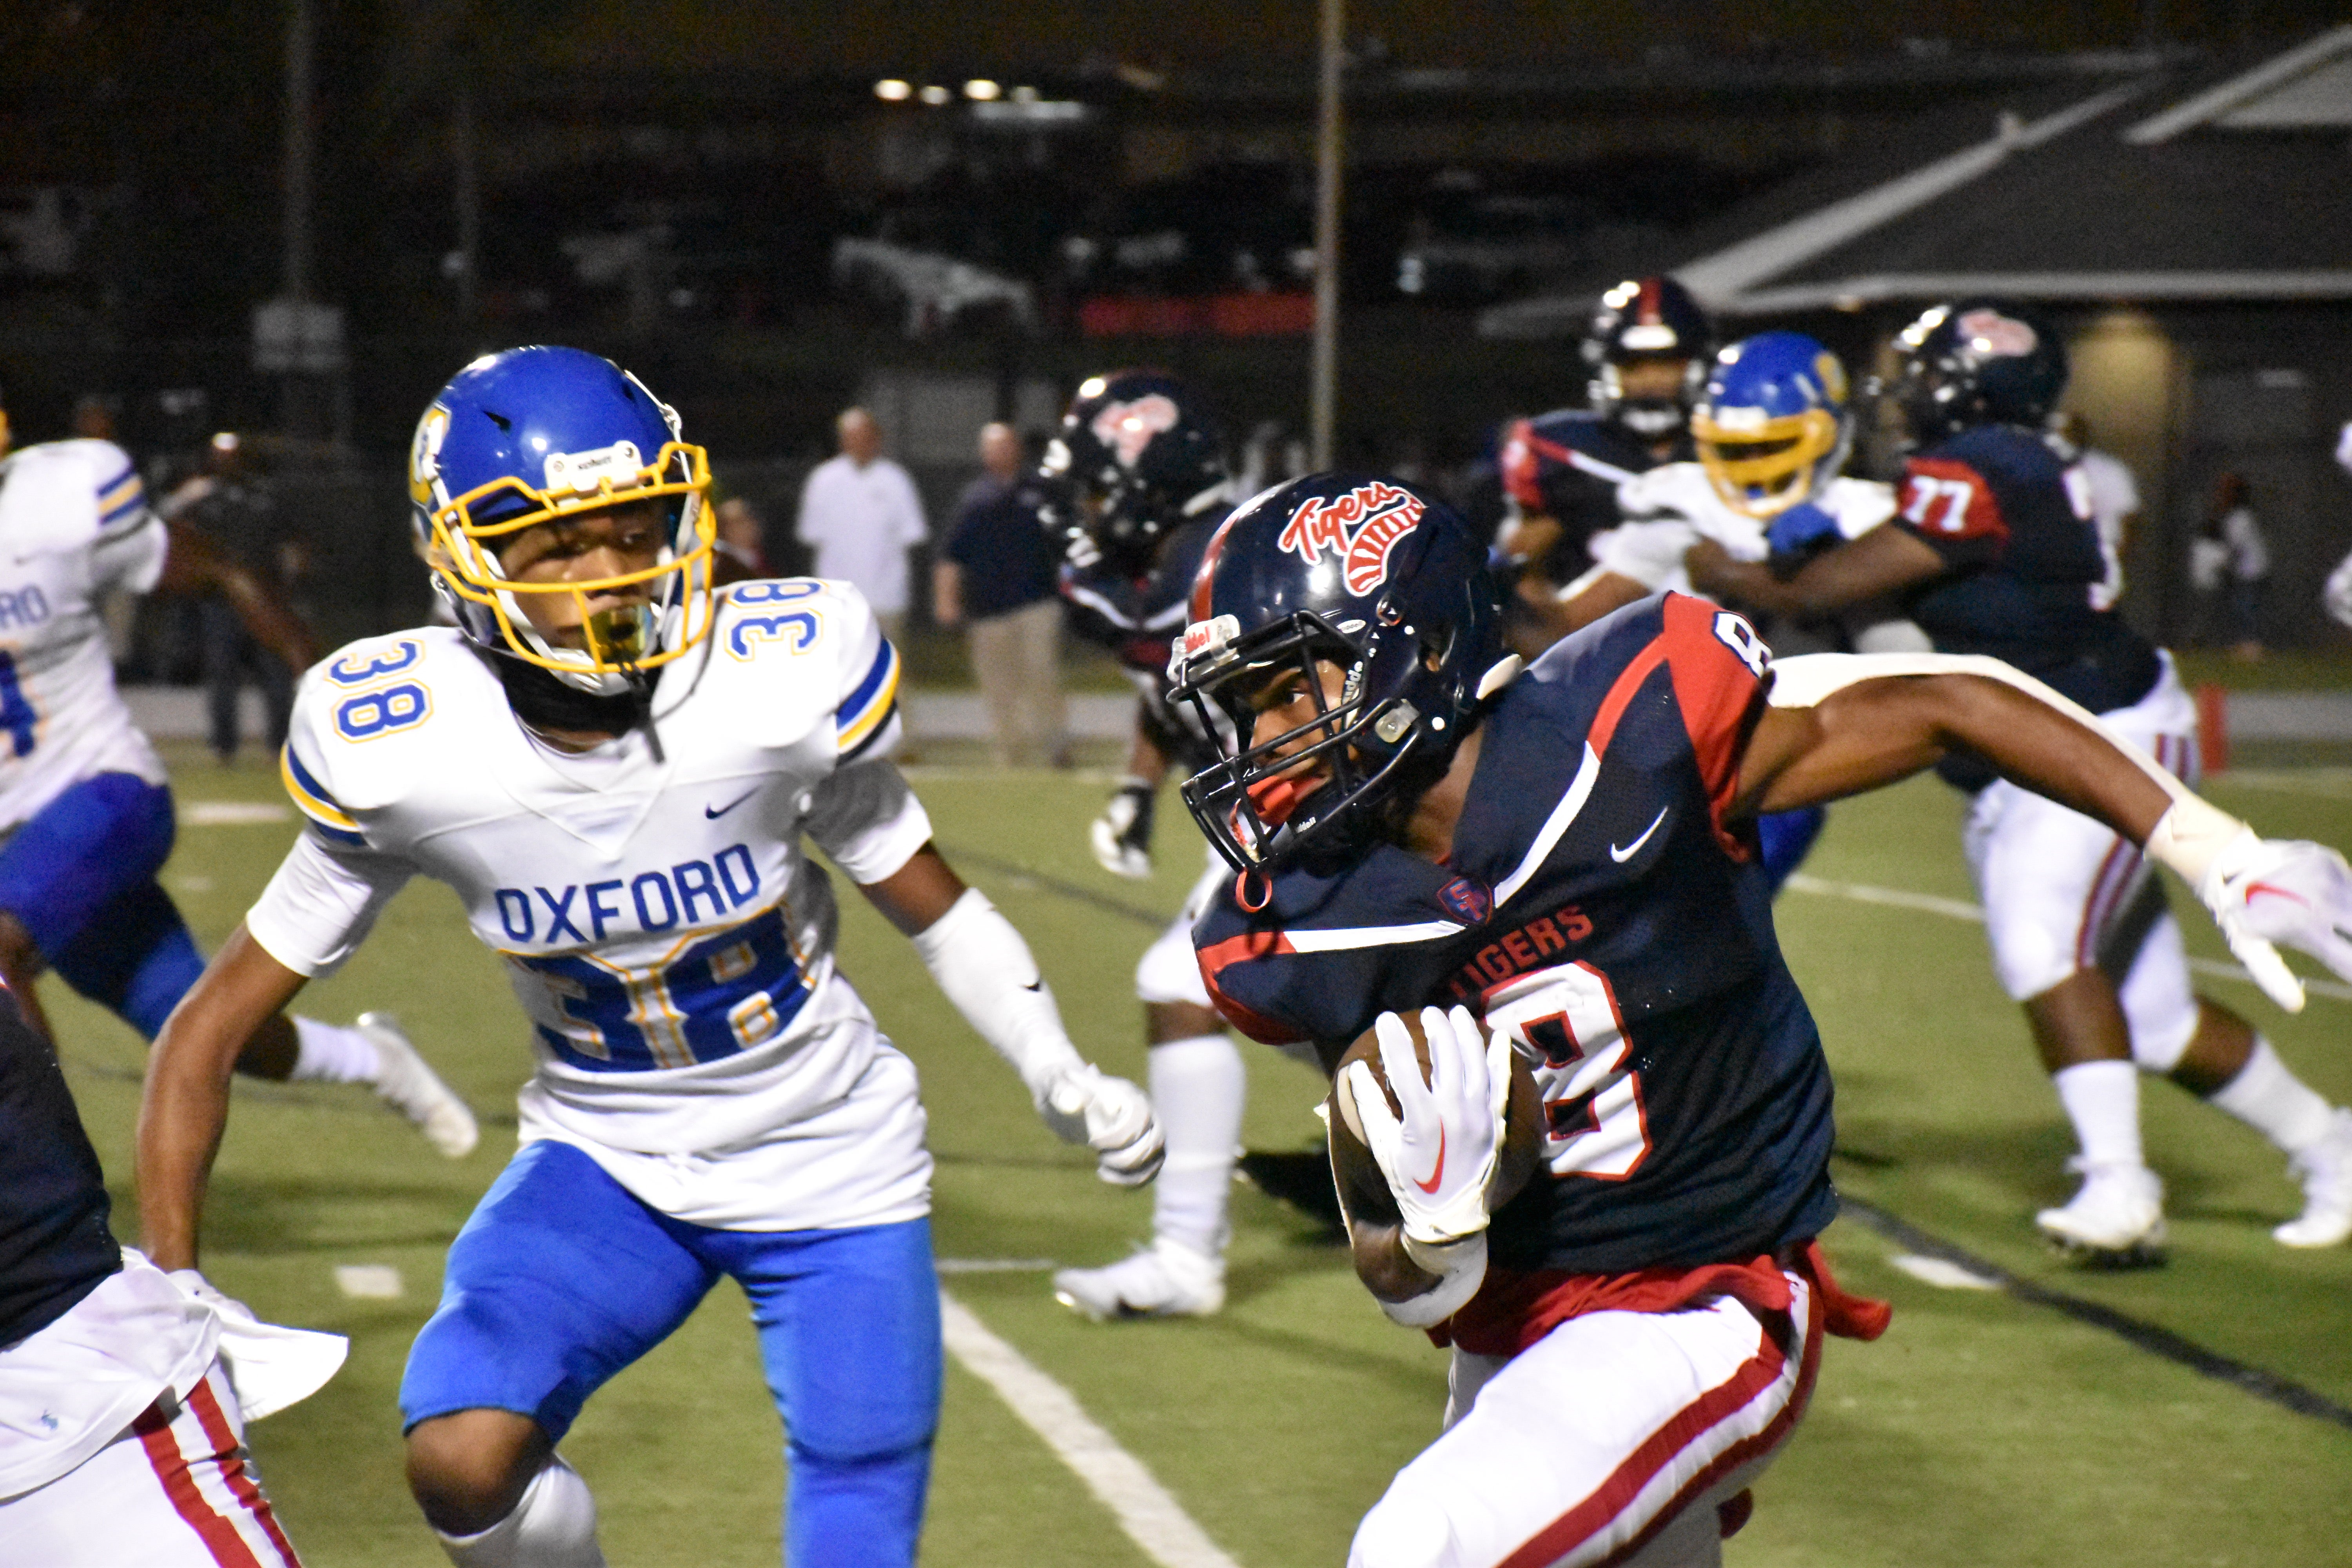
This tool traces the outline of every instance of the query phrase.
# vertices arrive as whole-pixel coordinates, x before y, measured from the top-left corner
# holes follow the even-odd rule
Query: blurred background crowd
[[[1223,0],[1181,7],[978,7],[947,17],[886,4],[835,9],[439,0],[234,0],[196,12],[96,0],[31,0],[0,20],[0,372],[17,442],[107,433],[141,459],[152,495],[281,583],[331,642],[423,617],[429,595],[404,532],[404,449],[425,397],[471,354],[527,341],[574,343],[615,357],[671,397],[715,460],[730,549],[748,569],[846,573],[903,623],[918,678],[961,682],[972,655],[1054,686],[1050,556],[1009,520],[1011,485],[1083,376],[1125,363],[1166,366],[1201,390],[1222,416],[1245,489],[1306,468],[1316,127],[1313,16]],[[2107,456],[2102,504],[2129,519],[2127,613],[2161,641],[2263,653],[2341,647],[2318,586],[2352,542],[2352,490],[2328,459],[2352,405],[2352,220],[2342,175],[2352,127],[2352,31],[2326,0],[2077,0],[2026,10],[1914,1],[1855,11],[1801,4],[1449,7],[1399,0],[1352,8],[1347,39],[1336,459],[1432,483],[1489,530],[1507,510],[1496,449],[1510,419],[1583,401],[1582,335],[1600,291],[1625,277],[1673,270],[1717,314],[1723,341],[1776,325],[1811,331],[1864,373],[1924,303],[1973,291],[2021,298],[2062,323],[2074,361],[2067,438]],[[257,685],[275,710],[284,680],[212,610],[152,603],[118,628],[132,679]],[[1063,755],[1060,711],[996,699],[1004,756]],[[1885,473],[1895,453],[1864,433],[1856,471]]]

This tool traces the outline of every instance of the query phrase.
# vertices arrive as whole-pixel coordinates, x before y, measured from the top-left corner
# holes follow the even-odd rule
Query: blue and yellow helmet
[[[1725,503],[1754,518],[1769,519],[1815,497],[1841,469],[1850,448],[1853,427],[1846,373],[1836,356],[1809,335],[1774,331],[1732,344],[1720,352],[1691,423],[1695,444],[1714,487]]]
[[[709,505],[709,470],[703,448],[682,442],[679,417],[633,375],[597,355],[564,347],[531,345],[487,355],[464,367],[437,395],[417,425],[408,467],[413,524],[439,590],[448,597],[462,632],[478,643],[545,668],[581,689],[610,693],[624,689],[630,677],[680,657],[709,633],[715,524]],[[499,560],[505,542],[528,528],[600,508],[646,499],[665,502],[667,537],[654,566],[592,582],[526,583],[508,579]],[[586,647],[575,650],[549,644],[521,612],[521,595],[566,594],[580,601]],[[650,596],[642,605],[588,614],[587,595],[643,585]]]

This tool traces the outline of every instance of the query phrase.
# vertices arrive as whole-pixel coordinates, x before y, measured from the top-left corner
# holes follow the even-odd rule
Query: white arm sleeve
[[[881,881],[900,869],[933,835],[928,814],[895,765],[885,759],[856,763],[837,770],[816,789],[804,825],[806,832],[846,875],[862,887]]]
[[[342,851],[325,845],[314,832],[303,832],[245,920],[247,931],[274,959],[297,973],[311,977],[331,973],[355,952],[387,903],[410,879],[412,868],[387,856],[369,851]]]
[[[978,889],[968,889],[948,911],[911,940],[941,990],[976,1031],[1019,1073],[1035,1105],[1044,1110],[1055,1081],[1087,1066],[1067,1035],[1055,1003],[1027,945],[1017,931]]]

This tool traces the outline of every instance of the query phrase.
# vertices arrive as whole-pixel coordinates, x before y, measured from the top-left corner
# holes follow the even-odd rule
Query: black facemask
[[[609,696],[584,692],[563,682],[551,672],[513,656],[499,653],[468,642],[468,646],[497,676],[513,711],[525,724],[536,730],[598,732],[618,736],[637,726],[646,717],[650,699],[650,684],[635,684],[631,690]]]

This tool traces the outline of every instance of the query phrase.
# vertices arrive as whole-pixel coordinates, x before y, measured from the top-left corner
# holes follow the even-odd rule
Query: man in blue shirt
[[[1055,584],[1058,552],[1038,521],[1034,500],[1021,483],[1023,447],[1018,433],[1006,424],[990,423],[980,433],[980,454],[984,470],[964,491],[934,575],[934,612],[941,626],[968,626],[971,661],[989,710],[995,759],[1000,765],[1066,764],[1068,754],[1059,670],[1062,612]]]

